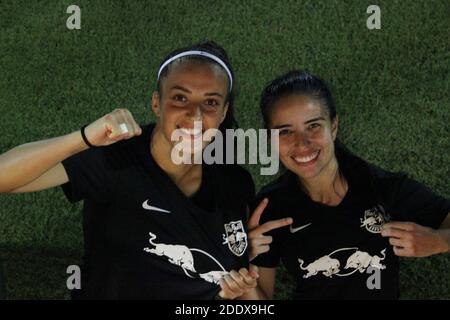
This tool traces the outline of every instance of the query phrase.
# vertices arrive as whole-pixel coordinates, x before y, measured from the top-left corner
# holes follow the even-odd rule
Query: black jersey
[[[274,239],[270,247],[270,251],[257,257],[252,263],[265,267],[276,267],[281,260],[296,282],[293,299],[398,299],[399,262],[393,251],[388,238],[381,237],[381,227],[385,221],[409,221],[437,229],[450,211],[450,201],[440,197],[424,186],[400,173],[392,173],[368,164],[356,157],[350,157],[346,166],[342,168],[349,184],[348,192],[338,206],[333,207],[314,202],[303,192],[295,175],[289,172],[261,190],[258,198],[269,197],[269,203],[262,216],[261,222],[292,216],[294,222],[291,226],[273,230],[270,234]]]
[[[253,201],[254,187],[250,174],[239,166],[229,165],[203,165],[201,188],[192,198],[186,197],[153,159],[150,152],[150,142],[153,125],[144,126],[141,136],[105,147],[90,149],[62,161],[70,181],[62,187],[70,201],[84,200],[83,225],[85,246],[84,265],[82,269],[82,289],[72,296],[76,298],[119,299],[213,299],[221,289],[218,283],[221,276],[230,270],[248,266],[246,223],[249,202]]]

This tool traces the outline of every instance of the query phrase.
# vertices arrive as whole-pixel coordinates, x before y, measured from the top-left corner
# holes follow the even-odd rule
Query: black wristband
[[[87,138],[85,134],[85,129],[87,126],[88,125],[83,125],[85,126],[81,127],[81,132],[82,138],[86,145],[90,147],[91,148],[95,148],[95,146],[90,143]]]

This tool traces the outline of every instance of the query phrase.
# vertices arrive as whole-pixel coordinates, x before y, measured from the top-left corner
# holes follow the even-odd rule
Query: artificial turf
[[[340,117],[340,137],[352,151],[371,162],[390,170],[406,172],[444,196],[450,197],[450,124],[449,62],[450,58],[450,3],[446,0],[412,1],[287,1],[143,1],[45,1],[1,0],[0,8],[0,154],[19,144],[69,133],[118,107],[129,108],[141,124],[151,121],[149,105],[158,65],[166,54],[175,48],[206,40],[214,40],[227,49],[236,73],[237,98],[235,105],[237,118],[242,128],[261,128],[258,106],[259,93],[269,80],[291,69],[306,69],[322,77],[332,86]],[[70,205],[58,188],[33,194],[0,195],[0,256],[4,263],[9,299],[66,299],[71,295],[66,288],[66,266],[80,263],[82,253],[81,204]],[[424,259],[401,259],[401,298],[450,299],[450,255],[442,255]],[[381,30],[367,30],[367,6],[377,3],[381,9]],[[81,30],[68,30],[66,9],[71,3],[81,7]],[[276,298],[288,298],[292,281],[282,269],[276,291]],[[274,177],[259,177],[259,166],[247,166],[259,188]]]

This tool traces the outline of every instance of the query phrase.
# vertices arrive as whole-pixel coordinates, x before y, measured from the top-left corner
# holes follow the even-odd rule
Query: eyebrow
[[[174,86],[170,88],[170,90],[174,90],[175,89],[183,91],[187,93],[192,93],[191,91],[181,86],[177,85]]]
[[[321,116],[319,117],[317,117],[309,120],[304,123],[307,124],[317,121],[324,120],[325,120],[325,118]]]
[[[176,85],[172,87],[171,86],[170,90],[180,90],[187,93],[192,94],[192,92],[186,88],[178,85]],[[223,95],[217,92],[210,92],[203,95],[208,96],[218,96],[222,98],[224,98]]]
[[[223,95],[217,92],[213,92],[209,93],[206,93],[205,96],[218,96],[222,98],[224,98]]]
[[[272,129],[280,129],[288,127],[292,127],[293,126],[288,124],[284,124],[282,125],[278,125],[271,128]]]
[[[316,121],[325,120],[325,118],[323,117],[317,117],[312,119],[311,119],[305,122],[304,124],[308,124]],[[292,125],[288,124],[283,124],[281,125],[273,126],[272,129],[280,129],[290,127],[292,127]]]

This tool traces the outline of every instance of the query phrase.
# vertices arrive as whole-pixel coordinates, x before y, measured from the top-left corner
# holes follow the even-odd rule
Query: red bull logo
[[[223,234],[223,240],[224,240],[223,244],[227,244],[229,248],[235,255],[240,256],[244,253],[246,249],[248,244],[247,237],[243,224],[241,220],[237,221],[233,221],[229,223],[224,225],[225,230],[226,234]]]

